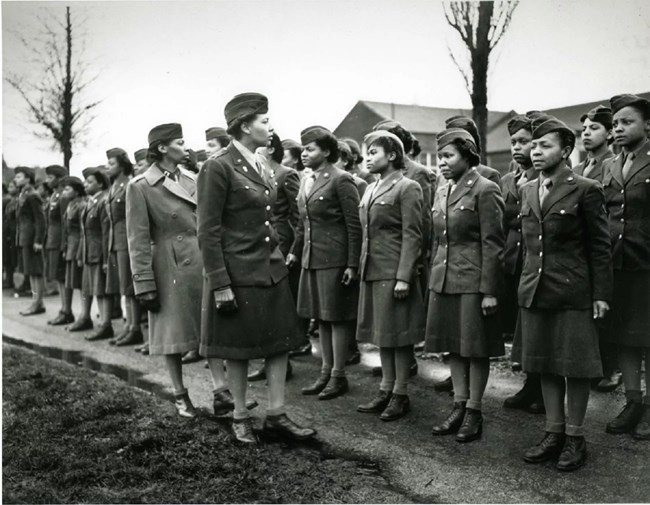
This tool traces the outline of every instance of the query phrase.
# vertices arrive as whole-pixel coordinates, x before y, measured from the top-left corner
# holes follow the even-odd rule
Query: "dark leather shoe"
[[[316,381],[311,385],[302,389],[302,395],[316,395],[322,392],[325,388],[330,380],[330,375],[320,375]]]
[[[525,452],[523,457],[524,461],[534,464],[543,462],[551,459],[555,459],[559,456],[563,449],[565,441],[565,433],[558,433],[546,432],[544,438],[536,445],[530,448]]]
[[[617,389],[622,382],[622,375],[620,371],[615,371],[600,380],[595,387],[595,390],[599,392],[612,392]]]
[[[74,332],[85,331],[93,329],[93,323],[91,319],[85,318],[81,318],[69,326],[68,329],[69,332]]]
[[[179,415],[182,417],[190,418],[194,418],[198,415],[187,393],[185,393],[181,395],[175,395],[175,406]]]
[[[182,364],[189,364],[201,361],[203,358],[199,355],[198,350],[192,350],[185,353],[182,357]],[[119,342],[115,345],[121,345]]]
[[[223,416],[228,414],[234,410],[234,398],[229,390],[222,391],[213,393],[213,411],[215,416]],[[246,405],[247,410],[251,410],[258,406],[258,403],[254,400],[248,399]]]
[[[392,392],[388,391],[379,390],[376,396],[369,402],[358,406],[357,409],[358,412],[367,413],[380,413],[384,411],[388,405],[392,396]]]
[[[85,337],[85,340],[90,341],[94,341],[113,338],[114,334],[113,329],[111,325],[103,325],[94,333],[90,335]]]
[[[258,444],[258,439],[253,429],[253,420],[250,418],[245,418],[243,419],[233,419],[232,426],[232,430],[233,434],[238,442],[246,444]]]
[[[24,311],[20,311],[20,315],[25,316],[29,316],[41,314],[46,312],[45,306],[41,305],[37,307],[30,307]]]
[[[470,442],[479,438],[482,432],[483,419],[481,411],[469,408],[466,408],[465,417],[461,426],[456,435],[456,441],[462,443]]]
[[[399,419],[405,416],[410,410],[410,403],[408,395],[397,394],[393,394],[389,404],[380,416],[380,419],[387,422]]]
[[[144,342],[138,345],[137,345],[133,348],[134,352],[141,352],[147,345],[148,347],[148,341],[144,341]]]
[[[526,410],[528,412],[534,414],[544,414],[547,412],[546,411],[542,396],[534,401],[533,402]]]
[[[301,427],[294,422],[285,414],[279,414],[281,415],[273,416],[267,415],[264,425],[264,432],[271,435],[289,438],[296,440],[303,440],[311,438],[317,433],[314,429]]]
[[[70,312],[68,313],[60,312],[59,315],[49,322],[48,324],[55,326],[58,325],[63,325],[73,323],[75,320],[74,315]]]
[[[312,353],[312,346],[310,342],[307,342],[306,344],[295,349],[289,352],[289,356],[291,357],[302,356],[310,356]]]
[[[320,400],[328,400],[336,398],[343,395],[349,391],[349,385],[346,377],[332,377],[325,388],[319,393],[318,398]]]
[[[140,344],[144,343],[144,339],[141,329],[129,331],[125,337],[116,341],[115,344],[117,346],[124,346]],[[187,354],[182,358],[183,360],[186,358]],[[196,361],[200,360],[200,357],[196,360]],[[183,363],[187,363],[185,360]],[[189,351],[192,352],[197,352],[195,351]]]
[[[460,428],[463,422],[465,416],[466,406],[466,402],[454,402],[452,411],[445,420],[441,424],[435,425],[432,429],[432,435],[437,436],[456,433]]]
[[[150,353],[149,348],[149,344],[147,343],[146,342],[140,352],[144,355],[149,355]]]
[[[527,410],[535,401],[542,399],[541,386],[539,376],[530,374],[532,375],[527,375],[526,380],[522,388],[515,394],[505,399],[503,406],[506,408]]]
[[[556,467],[558,470],[568,472],[576,470],[585,464],[587,457],[587,447],[584,437],[566,436],[566,440],[558,461]]]
[[[452,380],[450,376],[445,379],[434,383],[434,390],[437,392],[449,392],[453,390],[453,384]]]
[[[650,405],[644,405],[644,410],[643,414],[641,418],[632,432],[632,438],[639,440],[650,440]]]
[[[116,335],[114,334],[112,338],[108,341],[110,345],[115,345],[118,341],[123,339],[127,337],[128,333],[130,332],[129,328],[124,328],[122,332]]]
[[[612,434],[622,434],[631,432],[639,422],[644,412],[644,407],[642,403],[628,400],[623,409],[617,417],[606,425],[606,432]]]
[[[376,366],[371,369],[372,376],[376,377],[380,377],[383,375],[381,366]]]
[[[347,360],[345,365],[353,365],[360,364],[361,360],[361,355],[359,350],[357,348],[357,350],[353,352]]]

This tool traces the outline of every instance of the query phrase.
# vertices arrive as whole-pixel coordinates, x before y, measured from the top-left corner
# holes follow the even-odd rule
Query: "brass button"
[[[182,235],[178,235],[177,238],[178,241],[182,241],[183,240],[183,236]]]
[[[191,259],[185,259],[184,262],[185,265],[189,265],[191,261],[189,260]]]
[[[618,239],[621,240],[622,240],[623,236],[623,234],[619,234]]]
[[[270,226],[270,222],[269,221],[265,221],[265,223],[263,223],[267,226]]]
[[[543,256],[543,252],[540,252],[539,255],[541,258]]]
[[[270,242],[270,237],[266,236],[264,240],[266,241],[264,242],[268,242],[266,243]]]
[[[271,206],[269,205],[267,205],[266,208],[267,211],[271,211]]]
[[[538,273],[541,273],[542,272],[542,268],[541,267],[538,269]]]
[[[265,194],[268,195],[270,194],[269,190],[265,190]]]
[[[544,237],[540,234],[538,237],[539,240],[541,241],[543,238]]]

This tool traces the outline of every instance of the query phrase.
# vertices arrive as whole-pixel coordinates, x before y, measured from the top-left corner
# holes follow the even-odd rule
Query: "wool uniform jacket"
[[[46,205],[47,233],[45,249],[64,251],[65,243],[65,235],[64,226],[66,209],[68,204],[68,200],[62,197],[61,186],[55,188]]]
[[[127,219],[126,206],[126,190],[131,177],[121,174],[114,181],[108,192],[105,205],[107,206],[107,210],[110,222],[109,247],[109,251],[128,251],[128,246],[126,217]]]
[[[642,147],[638,152],[629,172],[627,179],[623,179],[622,170],[625,157],[621,154],[605,162],[603,170],[603,183],[607,208],[609,213],[609,226],[612,248],[614,270],[650,271],[650,139]]]
[[[432,266],[429,287],[437,293],[455,294],[468,293],[476,293],[497,296],[500,286],[500,279],[503,269],[503,253],[504,243],[503,220],[504,203],[498,186],[480,175],[476,169],[471,169],[458,180],[455,190],[451,191],[452,181],[438,189],[433,209],[433,227]]]
[[[285,257],[288,253],[295,238],[295,230],[298,224],[299,216],[297,204],[297,198],[300,187],[300,178],[298,172],[295,170],[277,163],[271,160],[269,164],[271,175],[275,181],[277,192],[277,198],[273,207],[273,222],[278,234],[280,250]]]
[[[299,257],[302,249],[302,269],[320,269],[340,267],[358,268],[361,245],[361,230],[358,210],[359,202],[359,195],[352,175],[327,163],[319,172],[308,196],[305,190],[307,178],[303,179],[298,198],[300,218],[291,252]]]
[[[362,199],[368,187],[368,183],[363,179],[360,177],[356,175],[352,174],[359,196],[359,199]]]
[[[88,197],[86,205],[82,210],[81,219],[81,244],[78,257],[84,264],[103,264],[107,263],[109,254],[108,243],[110,228],[110,221],[107,212],[105,201],[108,194],[107,190]]]
[[[610,301],[612,296],[612,274],[610,245],[603,189],[598,182],[576,175],[567,167],[561,167],[554,178],[554,182],[540,209],[539,192],[539,179],[525,184],[521,189],[521,208],[524,257],[518,292],[519,306],[527,308],[577,310],[590,309],[594,300]]]
[[[23,188],[17,200],[17,207],[16,211],[17,221],[17,243],[18,247],[31,247],[35,244],[39,244],[44,245],[46,229],[45,222],[45,216],[42,205],[42,201],[40,197],[33,187],[30,186]]]
[[[86,201],[85,197],[78,197],[68,202],[66,207],[65,220],[64,219],[65,240],[64,259],[67,261],[77,261],[80,257],[81,235],[82,225],[81,223]]]
[[[603,166],[606,161],[614,157],[612,150],[608,150],[603,156],[596,159],[596,164],[593,169],[591,169],[587,176],[587,178],[595,180],[602,183],[603,177]],[[589,160],[589,157],[573,168],[574,173],[578,175],[583,176],[586,165]]]
[[[436,185],[432,183],[431,171],[407,157],[405,157],[405,168],[403,172],[406,177],[416,182],[420,185],[422,192],[424,205],[422,211],[423,247],[423,255],[430,249],[431,241],[431,211],[433,203],[433,196],[435,191]]]
[[[367,170],[358,165],[350,170],[350,173],[364,180],[368,185],[375,182],[376,178],[374,174],[371,173]]]
[[[198,177],[198,237],[208,285],[210,291],[232,286],[272,286],[288,275],[283,255],[279,248],[279,236],[273,224],[273,209],[277,196],[277,186],[269,170],[263,165],[261,175],[256,167],[252,167],[235,146],[232,144],[204,163]]]
[[[398,173],[385,182],[375,191],[378,182],[371,184],[360,203],[359,210],[362,233],[362,242],[360,272],[360,278],[365,281],[392,280],[400,280],[411,283],[414,279],[417,265],[422,254],[422,209],[424,205],[421,188],[417,183]]]
[[[485,165],[479,164],[476,168],[479,174],[485,178],[499,185],[501,177],[500,173],[495,169]]]

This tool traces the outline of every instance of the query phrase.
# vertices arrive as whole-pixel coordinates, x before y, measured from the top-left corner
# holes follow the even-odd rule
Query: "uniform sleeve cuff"
[[[209,288],[212,291],[220,289],[231,285],[231,281],[225,267],[217,270],[206,273],[207,277]]]

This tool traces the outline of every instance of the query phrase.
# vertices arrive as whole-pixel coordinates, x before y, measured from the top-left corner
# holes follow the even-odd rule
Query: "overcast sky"
[[[448,45],[458,49],[457,37],[445,22],[441,3],[430,0],[215,0],[211,1],[70,2],[74,15],[86,18],[86,53],[99,77],[87,98],[103,100],[87,137],[87,146],[75,149],[71,172],[79,174],[84,167],[104,163],[106,149],[120,145],[131,153],[146,144],[148,130],[163,122],[181,122],[189,146],[197,150],[204,147],[204,129],[224,124],[223,106],[236,92],[259,91],[270,97],[270,118],[280,136],[298,139],[300,129],[316,123],[334,129],[359,99],[434,106],[470,108],[471,103],[463,81],[448,54]],[[544,109],[606,98],[618,93],[650,91],[650,0],[522,0],[490,66],[489,108],[496,110]],[[39,29],[38,16],[61,17],[65,10],[65,2],[2,2],[3,75],[14,71],[37,80],[40,72],[26,60],[24,49],[12,29],[31,39]],[[33,138],[22,102],[15,92],[3,84],[3,155],[9,166],[61,163],[62,155],[51,150],[48,142]]]

